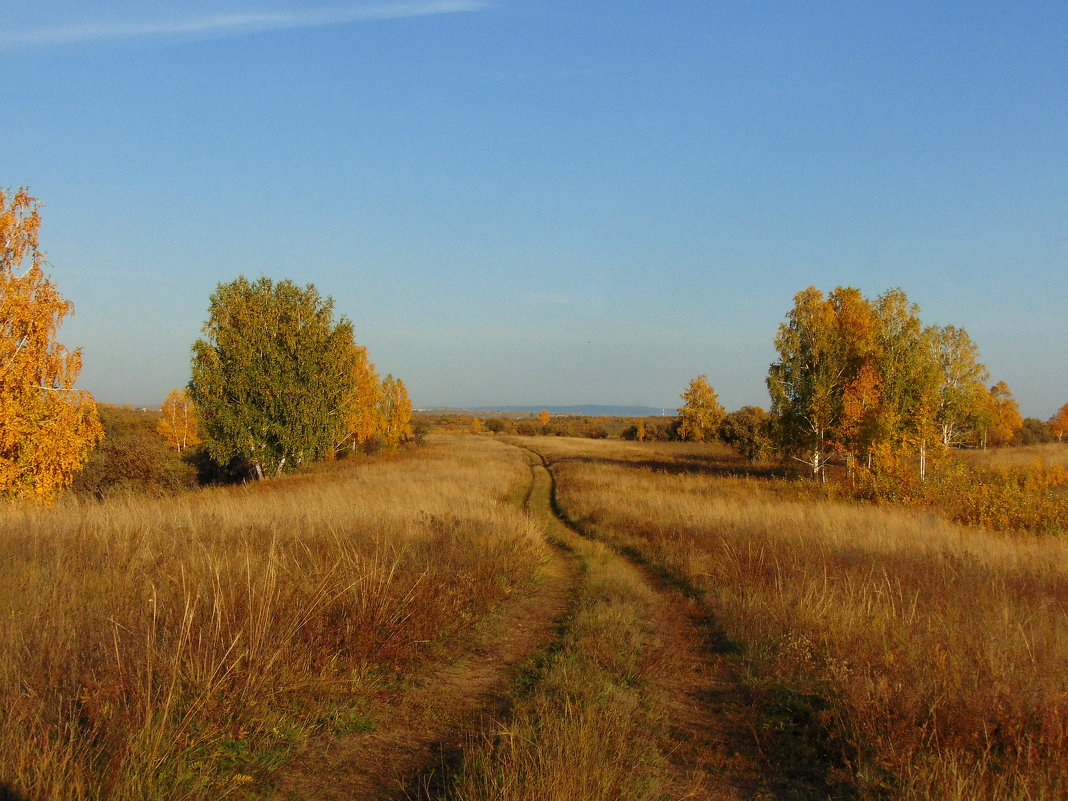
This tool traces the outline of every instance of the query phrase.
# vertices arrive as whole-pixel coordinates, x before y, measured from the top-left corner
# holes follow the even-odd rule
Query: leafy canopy
[[[322,459],[343,441],[359,354],[354,342],[352,324],[346,319],[334,322],[332,299],[322,298],[312,284],[300,288],[287,279],[276,283],[263,276],[252,283],[242,276],[232,282],[220,285],[211,297],[208,320],[203,329],[205,337],[194,344],[190,394],[200,416],[200,433],[209,455],[221,464],[245,463],[256,476],[276,475],[305,463]]]
[[[679,417],[677,431],[679,438],[683,440],[699,442],[711,441],[717,437],[719,428],[725,417],[725,410],[719,402],[717,394],[708,382],[706,375],[700,375],[692,379],[680,397],[685,402],[678,410]]]
[[[58,328],[74,307],[60,295],[53,281],[44,273],[45,257],[38,247],[39,203],[23,189],[13,193],[0,189],[0,497],[13,501],[49,503],[83,465],[103,434],[92,395],[73,388],[81,368],[81,351],[69,351],[56,341]]]

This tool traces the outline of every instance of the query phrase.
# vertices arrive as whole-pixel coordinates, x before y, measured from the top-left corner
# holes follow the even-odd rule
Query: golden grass
[[[6,511],[0,522],[0,719],[0,786],[38,801],[105,798],[117,800],[217,798],[238,795],[265,777],[311,731],[358,721],[364,698],[453,649],[493,607],[511,594],[528,590],[546,554],[538,527],[504,500],[529,478],[525,459],[517,451],[490,440],[453,441],[445,438],[414,455],[333,465],[321,474],[163,500],[126,499],[102,503],[71,502],[48,511]]]
[[[808,703],[806,724],[825,731],[827,786],[840,782],[862,798],[1047,799],[1068,797],[1068,540],[966,530],[919,511],[838,503],[793,491],[791,483],[726,476],[718,471],[729,457],[716,448],[683,447],[673,460],[672,446],[543,440],[532,443],[556,461],[560,506],[581,526],[620,548],[629,549],[703,593],[703,600],[729,638],[744,646],[737,663],[754,691],[754,711],[766,713],[769,698],[797,724],[799,699]],[[793,724],[766,715],[753,721],[756,741],[774,758],[775,728]]]
[[[600,543],[584,542],[550,518],[547,475],[543,472],[532,502],[555,540],[575,549],[583,565],[574,608],[556,646],[528,668],[529,686],[507,720],[495,733],[471,742],[444,796],[455,801],[599,801],[661,799],[662,747],[666,737],[665,700],[657,685],[657,676],[665,667],[656,648],[654,593],[632,568]]]
[[[1068,468],[1068,442],[1062,443],[1051,443],[1012,447],[968,451],[963,454],[970,463],[984,466],[999,467],[1030,467],[1037,463],[1049,466],[1058,465]]]

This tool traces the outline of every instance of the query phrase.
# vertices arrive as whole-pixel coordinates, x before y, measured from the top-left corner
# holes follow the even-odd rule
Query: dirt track
[[[541,520],[554,547],[537,592],[502,609],[480,647],[447,666],[422,676],[417,684],[398,694],[373,732],[318,739],[304,748],[276,775],[276,792],[270,798],[288,801],[358,801],[433,795],[434,776],[460,757],[463,743],[508,716],[513,668],[553,642],[555,624],[566,614],[573,589],[579,578],[578,563],[597,549],[650,588],[655,601],[650,647],[663,668],[658,689],[668,695],[668,735],[661,745],[669,774],[662,779],[665,799],[735,799],[755,797],[761,784],[754,760],[745,754],[752,746],[722,658],[706,647],[707,630],[697,605],[652,577],[637,564],[576,532],[554,509],[555,487],[550,462],[530,449],[532,480],[524,502],[529,512]]]

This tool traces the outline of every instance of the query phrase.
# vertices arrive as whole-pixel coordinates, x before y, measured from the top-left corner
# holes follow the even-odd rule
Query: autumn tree
[[[161,419],[157,429],[164,439],[168,446],[180,452],[198,445],[200,440],[196,410],[187,389],[173,389],[164,401],[161,408]]]
[[[1060,442],[1061,442],[1066,431],[1068,431],[1068,403],[1066,403],[1052,416],[1048,422],[1049,428],[1053,436]]]
[[[871,302],[853,287],[838,288],[826,296],[813,286],[795,295],[794,306],[775,338],[780,359],[769,368],[768,384],[778,443],[792,457],[810,466],[817,477],[828,460],[839,455],[850,465],[855,457],[865,455],[870,468],[873,453],[916,456],[922,478],[928,442],[939,441],[946,447],[958,445],[974,434],[987,398],[985,368],[977,361],[977,350],[963,328],[923,328],[918,309],[900,289],[890,289]]]
[[[338,445],[339,450],[349,449],[353,450],[360,449],[368,450],[373,437],[379,435],[382,425],[380,418],[382,386],[374,364],[370,361],[367,348],[353,343],[342,369],[347,390],[344,396],[342,409],[343,423],[343,438]]]
[[[94,400],[89,393],[73,388],[81,368],[81,350],[69,351],[55,340],[63,319],[74,310],[44,271],[46,260],[38,245],[39,203],[22,188],[14,193],[0,189],[0,496],[10,501],[51,502],[85,463],[93,447],[103,436]]]
[[[712,386],[708,383],[707,376],[702,374],[691,380],[688,386],[680,396],[684,403],[678,410],[678,420],[677,433],[679,438],[686,441],[704,442],[713,440],[717,435],[719,427],[725,417],[725,412]]]
[[[811,286],[795,295],[793,308],[779,328],[775,341],[780,360],[770,365],[767,383],[772,402],[771,410],[780,446],[793,458],[809,466],[815,478],[821,476],[841,434],[840,426],[846,387],[855,378],[863,341],[853,341],[842,331],[851,324],[856,329],[867,316],[860,313],[854,290],[836,290],[837,297],[827,297],[818,289]]]
[[[1023,424],[1018,405],[1008,385],[1002,380],[990,387],[987,403],[988,412],[983,417],[983,431],[985,443],[995,446],[1010,445]]]
[[[412,440],[413,433],[411,424],[412,408],[404,382],[399,379],[394,379],[392,375],[387,375],[381,384],[380,418],[381,431],[385,444],[389,447],[396,447]]]
[[[332,299],[322,298],[312,284],[302,288],[287,280],[276,283],[263,276],[252,283],[242,276],[230,283],[220,285],[211,297],[208,320],[203,329],[205,338],[194,343],[190,395],[200,415],[201,435],[209,455],[222,465],[243,462],[256,477],[272,476],[324,457],[344,436],[346,402],[350,394],[354,343],[351,323],[345,319],[334,322]]]

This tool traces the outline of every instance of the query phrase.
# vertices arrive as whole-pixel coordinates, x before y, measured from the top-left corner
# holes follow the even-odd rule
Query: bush
[[[100,404],[98,408],[104,432],[104,440],[91,454],[86,466],[75,478],[69,491],[77,494],[101,498],[128,493],[161,496],[194,489],[198,484],[197,452],[186,451],[183,455],[167,447],[157,429],[160,417],[158,412]]]
[[[760,407],[746,406],[727,415],[720,427],[719,434],[721,439],[748,460],[755,461],[767,458],[772,450],[772,442],[770,434],[770,415]]]
[[[1015,433],[1013,445],[1031,445],[1048,443],[1053,441],[1054,437],[1047,423],[1035,418],[1025,418],[1022,423],[1022,427]]]

